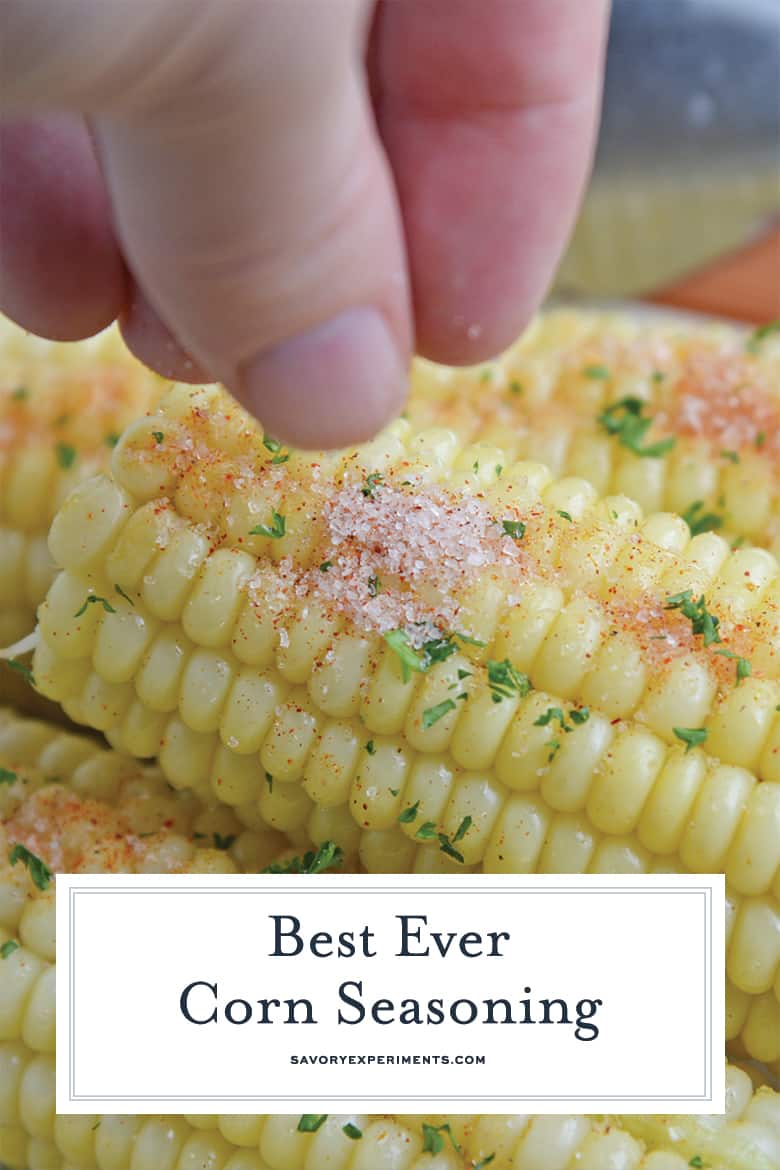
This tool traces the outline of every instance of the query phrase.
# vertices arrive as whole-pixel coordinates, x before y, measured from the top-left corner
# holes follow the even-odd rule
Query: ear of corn
[[[757,1076],[734,1066],[727,1068],[727,1114],[722,1117],[471,1117],[352,1116],[304,1119],[289,1116],[247,1115],[157,1117],[56,1115],[54,1101],[54,890],[40,870],[7,863],[10,844],[22,844],[50,870],[223,872],[256,867],[283,844],[272,834],[243,834],[226,806],[205,808],[191,795],[171,791],[154,768],[140,766],[60,729],[5,713],[0,716],[0,765],[15,778],[0,788],[0,1159],[11,1170],[285,1170],[465,1170],[490,1166],[498,1170],[589,1170],[683,1170],[686,1165],[708,1165],[714,1170],[777,1170],[780,1165],[780,1097]]]
[[[715,530],[780,552],[780,333],[776,324],[749,334],[743,330],[670,319],[641,318],[578,310],[557,310],[543,315],[499,361],[467,370],[452,370],[421,361],[414,364],[410,416],[416,424],[452,427],[469,440],[501,445],[511,457],[540,459],[558,475],[582,475],[602,494],[623,493],[638,501],[647,512],[667,510],[686,516],[695,531]]]
[[[371,871],[484,869],[491,872],[725,872],[729,889],[729,1034],[760,1060],[780,1058],[780,572],[770,553],[757,549],[731,550],[718,534],[691,535],[674,515],[643,518],[636,505],[617,497],[600,500],[583,480],[552,481],[545,469],[459,442],[451,431],[414,431],[402,421],[368,447],[328,457],[282,452],[221,391],[176,388],[156,415],[132,425],[114,452],[114,480],[99,476],[75,489],[53,523],[50,546],[63,571],[42,606],[34,672],[39,687],[76,719],[105,731],[115,746],[140,756],[156,755],[170,783],[231,804],[240,820],[334,841]]]
[[[164,383],[128,354],[115,327],[95,338],[78,344],[54,343],[32,336],[0,317],[0,646],[8,645],[30,630],[32,617],[52,581],[53,566],[46,542],[48,528],[59,505],[75,484],[107,466],[114,445],[127,423],[145,412],[159,395]]]

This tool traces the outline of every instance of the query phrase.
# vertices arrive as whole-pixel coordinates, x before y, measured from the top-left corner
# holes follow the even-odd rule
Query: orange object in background
[[[653,302],[669,306],[729,317],[757,324],[780,318],[780,223],[765,235],[740,250],[731,252],[648,298]]]

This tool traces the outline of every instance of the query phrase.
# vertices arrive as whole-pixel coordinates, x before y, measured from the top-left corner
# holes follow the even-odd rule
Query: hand
[[[369,437],[401,408],[411,350],[453,364],[483,361],[513,340],[540,301],[568,236],[589,167],[598,112],[608,0],[284,0],[0,0],[0,107],[5,119],[0,140],[1,307],[31,331],[62,340],[88,336],[118,317],[130,349],[165,376],[191,381],[220,379],[277,435],[298,445],[329,446]]]

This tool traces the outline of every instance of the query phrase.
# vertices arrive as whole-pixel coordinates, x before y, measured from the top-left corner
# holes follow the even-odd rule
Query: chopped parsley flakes
[[[297,1127],[297,1131],[303,1133],[313,1133],[318,1131],[328,1118],[328,1115],[302,1115],[299,1120]]]
[[[707,611],[705,595],[701,596],[698,600],[694,600],[691,589],[667,598],[665,609],[678,609],[684,617],[691,621],[693,635],[702,636],[705,647],[722,641],[718,629],[721,620]]]
[[[3,767],[0,767],[0,784],[13,784],[17,779],[17,774]]]
[[[760,352],[761,346],[764,340],[771,335],[780,332],[780,320],[773,320],[762,325],[755,329],[750,335],[746,343],[746,349],[753,354]]]
[[[458,843],[466,834],[473,824],[473,819],[470,815],[466,815],[462,820],[453,838],[453,843]]]
[[[316,851],[309,851],[302,857],[295,857],[286,862],[275,863],[266,868],[261,872],[272,874],[312,874],[321,873],[340,864],[343,859],[343,851],[333,842],[329,841],[321,844]]]
[[[268,435],[264,435],[263,440],[264,447],[275,456],[271,460],[271,465],[280,465],[288,462],[290,457],[289,452],[285,452],[281,443],[277,440]]]
[[[51,883],[52,873],[45,863],[22,844],[17,842],[9,852],[9,861],[12,866],[21,861],[27,868],[36,887],[42,891],[46,891]]]
[[[531,691],[531,684],[528,676],[516,670],[507,658],[501,661],[489,660],[487,664],[488,681],[493,702],[497,703],[506,698],[519,697],[524,697]]]
[[[420,802],[419,800],[413,805],[409,806],[400,813],[398,817],[398,822],[402,824],[409,824],[414,822],[418,815]]]
[[[74,615],[75,618],[79,618],[85,614],[90,605],[95,604],[102,604],[106,613],[115,614],[117,611],[105,597],[93,594],[89,594],[78,611]]]
[[[525,536],[526,530],[526,524],[521,521],[503,520],[501,522],[504,533],[516,540],[520,540]]]
[[[414,649],[405,630],[399,628],[385,633],[384,639],[399,658],[403,682],[408,682],[412,672],[426,673],[434,663],[444,661],[458,649],[452,637],[462,637],[464,641],[468,639],[461,635],[446,634],[423,643],[419,651]]]
[[[383,483],[384,477],[380,472],[376,471],[369,474],[366,478],[361,488],[361,493],[367,498],[373,499],[376,493],[377,488]]]
[[[10,955],[20,948],[20,943],[13,939],[9,939],[0,946],[0,959],[4,960],[10,957]]]
[[[739,685],[740,682],[752,675],[752,666],[750,661],[732,652],[725,648],[714,651],[718,655],[736,661],[736,678],[735,685]]]
[[[673,436],[648,445],[644,445],[645,438],[654,420],[643,414],[644,404],[640,398],[626,397],[610,405],[598,416],[597,421],[607,433],[617,438],[620,444],[639,456],[657,458],[661,457],[673,448],[676,440]]]
[[[697,499],[682,515],[682,519],[688,524],[692,537],[708,531],[716,531],[724,526],[724,518],[716,513],[705,511],[705,505],[703,501]]]
[[[461,1147],[456,1140],[453,1134],[449,1122],[436,1127],[424,1122],[422,1126],[423,1138],[423,1153],[428,1152],[434,1154],[440,1153],[445,1148],[445,1134],[449,1139],[456,1153],[462,1153]]]
[[[77,456],[76,449],[72,446],[63,442],[58,442],[55,447],[55,452],[58,464],[63,470],[67,470],[71,468],[76,460]]]
[[[686,754],[696,747],[705,743],[708,737],[708,731],[703,728],[696,729],[678,728],[673,728],[675,736],[683,742],[686,746]]]
[[[602,364],[595,364],[584,367],[582,372],[585,377],[592,380],[608,380],[611,376],[608,367]]]
[[[456,703],[451,699],[447,698],[441,702],[423,711],[422,720],[422,726],[425,731],[432,726],[448,713],[456,709]]]
[[[223,837],[218,833],[214,831],[213,836],[214,845],[215,849],[226,851],[230,849],[235,842],[237,838],[235,834],[227,835]]]
[[[250,530],[249,535],[259,535],[274,539],[280,539],[285,535],[286,529],[286,518],[273,509],[272,514],[272,521],[271,525],[258,525]]]
[[[10,658],[5,660],[7,666],[13,671],[21,675],[30,686],[36,686],[32,669],[14,658]]]
[[[342,1126],[342,1131],[345,1135],[347,1137],[352,1140],[357,1140],[361,1139],[363,1135],[361,1130],[358,1127],[351,1123],[347,1123]]]

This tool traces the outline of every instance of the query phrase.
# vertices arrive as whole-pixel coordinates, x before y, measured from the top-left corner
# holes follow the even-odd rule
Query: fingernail
[[[374,308],[361,307],[350,309],[318,327],[257,356],[243,367],[238,394],[246,408],[255,414],[269,432],[295,446],[307,448],[337,447],[371,438],[402,409],[408,374],[407,357],[401,354],[384,316]]]

